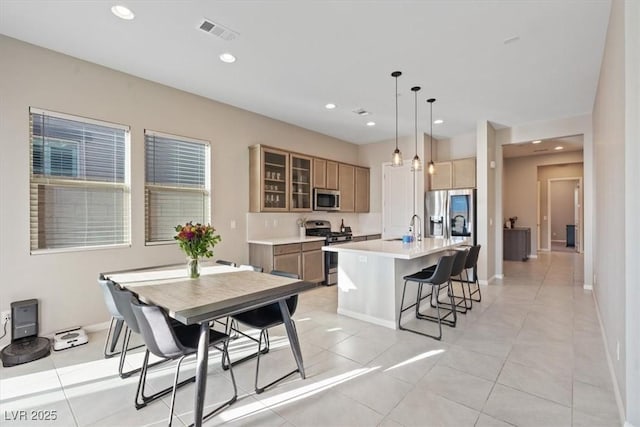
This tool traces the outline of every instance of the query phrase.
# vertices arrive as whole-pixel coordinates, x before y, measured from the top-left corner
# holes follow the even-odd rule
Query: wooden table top
[[[174,266],[174,268],[139,270],[127,272],[103,273],[102,276],[115,282],[135,293],[142,301],[160,306],[166,309],[172,317],[185,324],[194,324],[230,315],[274,302],[313,288],[317,284],[279,276],[226,266],[203,267],[201,276],[196,279],[186,278],[186,266]]]

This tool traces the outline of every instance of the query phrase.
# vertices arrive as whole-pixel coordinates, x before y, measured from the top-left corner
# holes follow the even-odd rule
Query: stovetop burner
[[[320,220],[318,221],[308,221],[305,223],[306,231],[306,236],[316,236],[323,237],[327,238],[327,241],[346,240],[351,240],[352,233],[348,231],[343,232],[331,231],[331,225],[329,221]]]

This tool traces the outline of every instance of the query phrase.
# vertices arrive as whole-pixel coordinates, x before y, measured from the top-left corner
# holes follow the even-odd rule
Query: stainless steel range
[[[329,246],[338,244],[347,243],[352,240],[352,235],[351,231],[337,232],[331,231],[331,225],[329,221],[319,220],[314,220],[305,222],[306,236],[325,237],[325,244]],[[325,252],[324,258],[325,262],[325,285],[333,285],[337,283],[338,254],[333,252]]]

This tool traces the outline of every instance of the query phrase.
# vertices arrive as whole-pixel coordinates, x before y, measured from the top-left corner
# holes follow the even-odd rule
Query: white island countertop
[[[400,259],[413,259],[440,252],[460,246],[467,243],[467,239],[462,238],[452,239],[440,239],[426,238],[422,240],[409,243],[404,243],[400,240],[386,240],[382,239],[362,241],[329,246],[325,246],[321,249],[327,251],[341,253],[358,253]]]

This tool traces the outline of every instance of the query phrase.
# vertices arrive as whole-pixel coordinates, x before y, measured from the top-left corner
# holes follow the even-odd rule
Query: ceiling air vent
[[[371,112],[364,110],[366,109],[360,108],[353,111],[354,113],[360,116],[366,116],[371,114]]]
[[[239,36],[239,33],[207,19],[204,19],[200,25],[199,29],[229,42]]]

